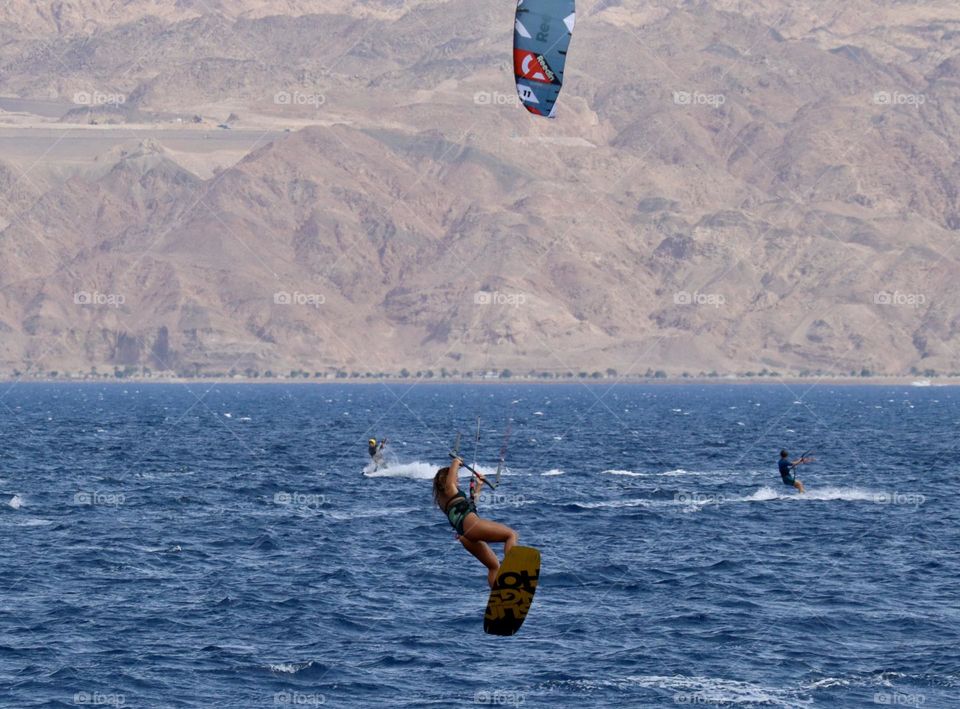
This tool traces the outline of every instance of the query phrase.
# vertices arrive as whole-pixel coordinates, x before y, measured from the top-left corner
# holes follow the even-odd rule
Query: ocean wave
[[[695,475],[705,475],[705,473],[679,468],[661,472],[639,472],[628,470],[611,469],[602,471],[601,474],[632,477],[679,477]]]
[[[743,681],[697,676],[628,675],[620,678],[606,679],[579,679],[548,682],[547,685],[571,685],[582,690],[616,689],[623,691],[639,688],[672,692],[674,704],[697,706],[757,705],[797,708],[813,706],[813,699],[800,696],[803,690],[771,687]]]
[[[311,661],[298,663],[294,662],[272,664],[268,665],[269,671],[285,674],[295,674],[312,666],[313,662]]]
[[[436,474],[440,466],[431,463],[421,462],[414,462],[404,464],[390,465],[374,472],[368,467],[364,469],[363,476],[371,478],[403,478],[419,480],[432,480]]]
[[[887,504],[900,501],[910,504],[914,496],[910,493],[887,492],[857,488],[825,487],[814,487],[803,494],[790,490],[785,486],[782,492],[768,486],[764,486],[748,496],[727,498],[726,502],[761,502],[775,500],[787,500],[800,502],[809,501],[837,501],[868,502],[876,504]],[[925,500],[922,495],[916,495],[916,504],[922,504]]]
[[[624,679],[641,687],[662,689],[676,692],[678,696],[694,697],[697,704],[757,704],[786,707],[805,707],[813,705],[813,698],[799,698],[797,690],[769,687],[747,682],[699,676],[657,676],[629,676]]]
[[[428,505],[421,507],[414,507],[392,508],[388,506],[380,506],[359,511],[349,512],[325,511],[323,516],[340,521],[377,517],[382,517],[386,515],[399,515],[422,511],[425,509],[435,509]]]
[[[624,500],[612,500],[592,502],[571,502],[573,506],[584,509],[620,508],[624,508],[642,506],[650,506],[657,503],[651,500],[639,498]]]
[[[417,461],[409,463],[392,464],[374,472],[369,465],[363,469],[363,476],[369,478],[402,478],[420,480],[432,480],[441,466],[431,463]],[[475,469],[483,475],[492,479],[496,474],[496,468],[476,464]],[[501,476],[508,477],[517,475],[508,468],[504,468],[501,472]],[[465,478],[469,475],[469,471],[461,468],[461,477]]]
[[[670,477],[679,477],[691,475],[698,475],[702,473],[688,471],[681,468],[676,469],[660,473],[658,473],[659,476]]]

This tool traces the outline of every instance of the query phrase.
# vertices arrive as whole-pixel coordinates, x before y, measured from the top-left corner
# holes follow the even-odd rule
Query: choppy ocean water
[[[0,705],[170,707],[571,706],[960,706],[960,516],[956,486],[960,391],[955,388],[820,386],[400,385],[5,385],[0,393]],[[543,555],[540,586],[529,617],[518,637],[497,639],[482,633],[485,570],[462,549],[430,499],[430,480],[459,429],[465,459],[495,467],[508,417],[514,420],[501,490],[481,503],[481,513],[512,526]],[[784,446],[797,455],[812,447],[819,462],[799,471],[810,492],[801,498],[778,480],[775,455]],[[389,437],[387,470],[364,474],[368,437]],[[473,441],[476,416],[482,421],[479,447]]]

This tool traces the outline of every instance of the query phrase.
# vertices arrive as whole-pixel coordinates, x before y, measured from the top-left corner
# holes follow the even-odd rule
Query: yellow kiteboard
[[[510,636],[518,632],[528,613],[537,587],[540,568],[540,553],[532,547],[514,546],[504,559],[499,569],[496,586],[491,592],[484,618],[484,631],[489,634],[504,636]]]

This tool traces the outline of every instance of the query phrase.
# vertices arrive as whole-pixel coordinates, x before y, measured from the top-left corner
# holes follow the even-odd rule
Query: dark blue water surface
[[[0,391],[0,569],[0,706],[256,707],[499,706],[519,707],[778,706],[960,706],[960,524],[957,453],[960,389],[934,387],[770,386],[274,385],[16,385]],[[473,460],[475,417],[483,419],[478,459],[485,470],[495,466],[508,417],[514,418],[506,473],[497,495],[482,502],[481,513],[518,528],[522,541],[542,551],[540,587],[527,622],[517,637],[497,638],[482,633],[486,571],[459,545],[441,513],[431,506],[430,479],[460,429],[467,460]],[[775,458],[784,445],[796,456],[813,447],[818,462],[799,471],[810,492],[802,497],[780,483]],[[369,436],[389,436],[389,469],[364,475]]]

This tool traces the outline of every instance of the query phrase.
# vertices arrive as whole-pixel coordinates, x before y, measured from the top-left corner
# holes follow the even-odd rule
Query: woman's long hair
[[[449,472],[449,467],[445,467],[438,470],[433,481],[433,492],[434,500],[438,507],[440,506],[440,499],[445,491],[445,483],[446,477]]]

